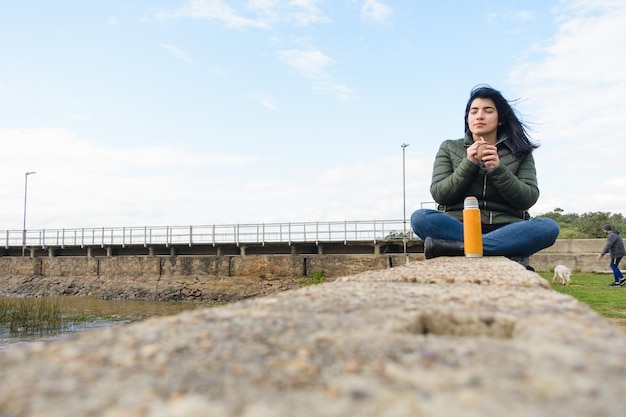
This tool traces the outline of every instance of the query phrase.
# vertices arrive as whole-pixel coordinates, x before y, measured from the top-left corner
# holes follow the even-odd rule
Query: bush
[[[325,282],[325,278],[324,271],[321,269],[317,270],[317,272],[316,270],[310,278],[306,276],[302,277],[301,282],[304,285],[316,285]]]

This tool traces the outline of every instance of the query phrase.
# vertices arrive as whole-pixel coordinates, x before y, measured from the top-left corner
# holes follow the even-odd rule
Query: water
[[[186,310],[209,307],[209,303],[175,302],[132,300],[104,300],[87,297],[62,296],[64,297],[44,297],[43,298],[60,305],[63,317],[82,317],[85,321],[71,322],[61,328],[41,333],[26,334],[22,332],[10,333],[6,327],[0,324],[0,350],[10,345],[45,340],[62,339],[74,333],[115,325],[122,325],[155,316],[161,316],[174,315]],[[25,302],[41,303],[41,297],[20,299]],[[7,299],[0,297],[0,301]]]

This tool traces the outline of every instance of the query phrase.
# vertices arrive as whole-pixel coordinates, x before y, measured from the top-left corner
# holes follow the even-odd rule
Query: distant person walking
[[[609,286],[623,286],[626,282],[626,280],[623,275],[618,266],[623,256],[626,256],[626,252],[622,238],[619,229],[617,229],[608,224],[607,224],[602,227],[602,231],[607,235],[607,242],[604,248],[600,254],[598,254],[598,259],[601,259],[606,253],[610,253],[611,259],[610,266],[614,275],[614,281]]]

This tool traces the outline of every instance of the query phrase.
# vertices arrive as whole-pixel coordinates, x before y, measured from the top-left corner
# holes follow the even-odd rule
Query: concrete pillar
[[[52,258],[53,256],[54,258],[54,249],[49,247],[48,250],[48,257]]]
[[[317,250],[318,255],[323,255],[323,249],[321,244],[318,244],[318,252]]]
[[[221,256],[222,254],[222,250],[221,246],[217,246],[217,256]]]
[[[375,244],[374,247],[374,254],[376,255],[380,255],[380,246],[382,245],[378,244]]]
[[[91,258],[92,256],[92,249],[93,248],[89,247],[87,249],[87,258]]]
[[[112,249],[111,247],[107,247],[106,250],[107,257],[112,257]]]
[[[170,255],[171,257],[175,257],[177,255],[176,253],[176,249],[174,247],[170,247]]]
[[[30,254],[30,258],[35,258],[35,248],[29,248]]]
[[[241,256],[245,256],[246,254],[246,249],[245,245],[240,245],[240,254]]]
[[[295,244],[292,244],[291,247],[291,255],[297,255],[297,252]]]
[[[155,256],[154,251],[154,246],[153,248],[152,246],[148,248],[149,254],[150,257],[154,257]]]

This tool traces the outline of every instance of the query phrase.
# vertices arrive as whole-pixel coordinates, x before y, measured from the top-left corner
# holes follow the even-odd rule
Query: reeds
[[[19,334],[36,334],[53,333],[63,330],[72,323],[63,317],[62,308],[60,301],[54,298],[44,297],[35,299],[13,298],[0,298],[0,333],[8,333],[12,335]]]

